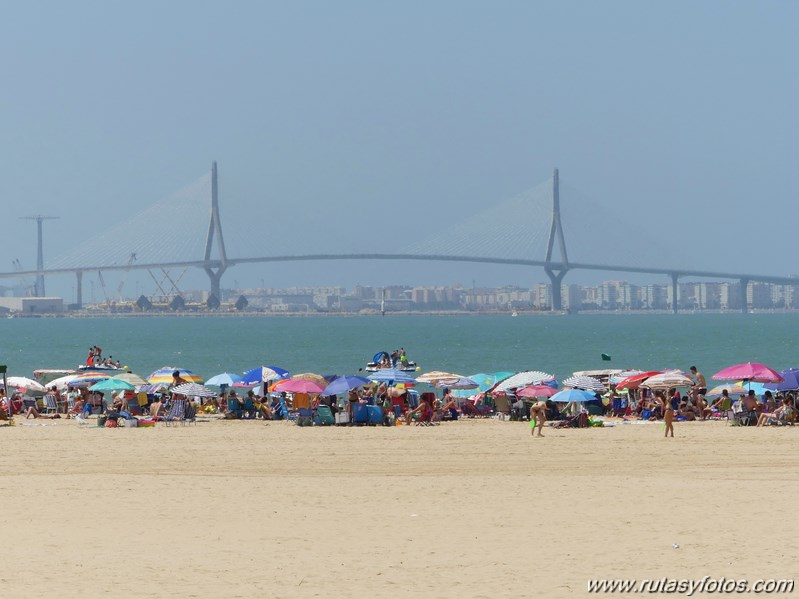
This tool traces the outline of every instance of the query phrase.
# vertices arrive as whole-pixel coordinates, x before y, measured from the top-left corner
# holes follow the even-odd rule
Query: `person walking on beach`
[[[536,437],[535,430],[537,425],[538,431],[537,437],[543,437],[541,431],[543,426],[546,421],[546,410],[554,403],[550,400],[539,401],[531,406],[530,411],[531,435]]]

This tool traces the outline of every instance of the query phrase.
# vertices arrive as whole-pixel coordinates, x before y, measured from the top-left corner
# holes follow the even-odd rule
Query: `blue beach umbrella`
[[[240,382],[246,385],[256,384],[266,381],[276,380],[289,377],[290,375],[289,371],[276,366],[268,365],[254,368],[244,373]]]
[[[763,388],[774,391],[784,391],[799,390],[799,369],[795,368],[788,368],[790,369],[782,370],[779,374],[785,379],[781,382],[777,383],[764,383]]]
[[[242,381],[242,377],[234,373],[224,372],[214,376],[209,379],[205,382],[205,385],[218,386],[229,386]]]
[[[331,381],[322,392],[322,395],[335,395],[348,392],[350,390],[370,383],[369,379],[359,376],[340,376]]]
[[[583,403],[596,400],[597,399],[594,393],[579,389],[566,389],[555,394],[549,399],[556,403]]]

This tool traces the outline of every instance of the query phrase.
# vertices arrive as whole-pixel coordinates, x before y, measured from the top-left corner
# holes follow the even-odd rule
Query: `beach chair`
[[[256,418],[257,412],[255,407],[254,402],[249,396],[244,398],[241,410],[242,412],[242,417],[250,419]]]
[[[296,425],[301,426],[313,426],[313,411],[309,408],[297,408],[297,416],[295,420]]]
[[[318,426],[323,426],[332,425],[336,423],[335,418],[330,407],[325,405],[321,405],[316,408],[314,416],[314,423]]]
[[[29,408],[33,408],[38,411],[38,406],[36,401],[34,398],[24,397],[22,399],[22,412],[23,414],[27,412]]]
[[[286,402],[282,395],[278,399],[280,408],[283,418],[287,421],[296,420],[298,416],[297,410],[289,407]]]
[[[498,395],[494,397],[494,401],[496,412],[502,420],[511,419],[511,408],[509,400],[506,395]],[[521,420],[521,415],[516,419]]]
[[[181,399],[172,399],[167,412],[164,416],[163,419],[164,424],[168,426],[171,424],[180,423],[184,420],[186,404],[186,401]]]
[[[421,426],[429,426],[435,424],[439,424],[439,421],[434,421],[435,411],[432,407],[428,402],[424,402],[424,407],[420,413],[414,418],[413,424]]]
[[[56,396],[53,394],[49,393],[44,396],[45,406],[45,414],[55,414],[59,412]]]
[[[140,415],[143,413],[143,409],[140,404],[139,397],[135,395],[127,400],[127,410],[130,414],[135,415]]]
[[[239,402],[237,398],[233,397],[227,399],[227,414],[230,414],[232,418],[241,419],[243,416],[243,411],[242,406]]]
[[[477,405],[473,400],[467,400],[462,404],[461,409],[463,415],[470,417],[485,417],[489,415],[491,409],[487,406]]]

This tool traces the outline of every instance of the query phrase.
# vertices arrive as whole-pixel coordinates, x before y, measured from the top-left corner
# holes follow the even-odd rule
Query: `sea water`
[[[260,317],[256,316],[41,318],[0,319],[0,364],[7,364],[9,375],[31,376],[35,368],[74,368],[84,362],[90,346],[100,345],[104,352],[144,377],[163,365],[188,369],[206,378],[225,371],[240,373],[260,365],[276,365],[296,373],[355,374],[379,351],[403,348],[422,371],[441,370],[467,375],[480,372],[542,370],[562,379],[575,371],[606,368],[687,369],[694,364],[708,377],[729,365],[750,361],[762,362],[777,369],[799,365],[795,339],[799,314],[787,313],[749,314],[670,314],[486,315],[427,315]],[[602,361],[602,353],[611,355],[611,361]]]

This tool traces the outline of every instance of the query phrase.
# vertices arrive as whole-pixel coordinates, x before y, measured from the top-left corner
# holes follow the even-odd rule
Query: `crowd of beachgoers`
[[[533,434],[541,435],[542,426],[573,427],[602,426],[614,420],[665,421],[665,436],[673,436],[673,422],[726,419],[743,426],[793,424],[796,418],[795,392],[799,385],[799,370],[789,369],[779,373],[757,362],[735,365],[713,375],[714,379],[728,381],[709,391],[706,377],[693,365],[686,371],[599,370],[577,372],[559,383],[551,374],[538,371],[479,373],[468,377],[448,372],[433,371],[418,375],[409,365],[404,349],[378,353],[367,366],[365,376],[329,376],[307,373],[293,375],[280,367],[262,366],[240,376],[228,372],[204,380],[190,371],[166,366],[143,380],[110,358],[103,359],[100,346],[92,346],[80,370],[41,385],[30,379],[12,377],[15,388],[0,387],[0,420],[20,415],[28,419],[74,419],[83,424],[94,416],[107,426],[151,425],[160,422],[223,418],[231,420],[293,420],[304,425],[355,424],[389,425],[404,424],[432,424],[464,418],[487,417],[530,421]],[[39,376],[57,371],[36,371]]]
[[[83,382],[93,380],[85,370],[74,384],[47,386],[40,397],[18,388],[7,397],[4,388],[0,388],[1,419],[18,414],[24,418],[73,419],[86,424],[91,417],[110,427],[125,423],[145,426],[160,422],[215,419],[268,421],[290,419],[304,425],[349,424],[395,425],[400,424],[434,424],[466,418],[488,417],[531,421],[533,434],[541,435],[542,426],[571,427],[604,426],[618,420],[665,421],[665,436],[673,435],[673,422],[727,419],[736,424],[755,426],[793,424],[797,415],[793,391],[745,388],[751,381],[731,382],[708,392],[705,376],[693,366],[687,374],[679,371],[586,371],[564,380],[562,391],[554,378],[541,372],[497,373],[484,390],[472,379],[449,373],[428,373],[414,379],[405,373],[404,383],[360,377],[327,377],[306,373],[292,377],[288,373],[262,385],[222,384],[216,392],[191,373],[177,368],[171,372],[171,380],[115,391],[103,391]],[[390,365],[368,376],[384,379]],[[655,384],[660,378],[674,386]],[[433,389],[419,393],[424,384]],[[115,379],[109,372],[104,380]],[[331,387],[337,381],[347,383]],[[478,374],[473,377],[485,384]]]

